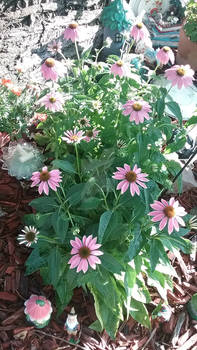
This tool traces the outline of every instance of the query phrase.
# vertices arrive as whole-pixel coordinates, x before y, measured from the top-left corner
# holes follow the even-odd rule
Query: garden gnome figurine
[[[72,307],[70,312],[67,317],[66,321],[64,325],[64,330],[66,331],[68,336],[68,340],[74,343],[78,342],[77,341],[77,335],[80,329],[80,327],[79,323],[77,319],[77,313],[76,315],[74,307]]]
[[[32,294],[28,300],[24,303],[25,307],[24,313],[25,311],[27,321],[29,321],[33,323],[37,328],[42,328],[48,325],[51,316],[52,310],[53,312],[52,307],[50,301],[45,298],[44,296],[40,296],[34,295]]]
[[[157,315],[160,322],[168,322],[170,320],[172,313],[172,311],[169,305],[165,305],[164,303],[161,308]]]

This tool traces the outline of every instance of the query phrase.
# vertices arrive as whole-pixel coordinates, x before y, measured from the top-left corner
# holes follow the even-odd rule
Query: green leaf
[[[47,259],[44,258],[40,256],[38,248],[35,248],[31,253],[25,263],[26,269],[25,275],[29,275],[36,271],[40,270],[39,269],[47,264]]]
[[[127,254],[130,260],[132,260],[135,256],[139,254],[140,251],[145,243],[145,239],[143,239],[143,237],[141,233],[141,229],[139,224],[136,224],[136,225],[132,233],[133,233],[134,237],[131,241],[128,249]]]
[[[121,265],[117,259],[116,259],[110,254],[106,252],[105,252],[103,256],[100,257],[101,261],[102,261],[102,265],[105,269],[109,271],[109,272],[116,273],[120,274],[123,270],[123,266]]]
[[[97,209],[101,203],[101,199],[100,199],[96,197],[90,197],[88,198],[83,200],[80,207],[79,208],[79,209],[84,210],[90,210]]]
[[[169,143],[166,148],[165,151],[166,154],[170,153],[175,152],[183,148],[186,142],[186,138],[185,134],[181,133],[178,133],[175,137],[173,141],[174,142]]]
[[[163,247],[160,241],[156,239],[154,239],[154,238],[150,240],[150,261],[151,269],[152,273],[154,271],[157,264],[159,260],[159,251],[162,246],[163,249]]]
[[[177,162],[173,160],[168,160],[165,164],[167,168],[171,175],[176,176],[181,169],[181,165]],[[180,193],[182,192],[182,176],[180,175],[177,180],[179,194]]]
[[[102,332],[103,329],[100,322],[98,321],[100,320],[96,320],[96,321],[92,323],[89,327],[89,328],[94,330],[98,332]]]
[[[71,187],[67,194],[67,195],[70,205],[74,205],[73,206],[77,204],[85,197],[86,193],[86,189],[87,187],[85,183],[79,183],[81,184],[76,184]]]
[[[133,288],[136,282],[136,273],[135,268],[134,270],[131,266],[127,266],[127,269],[125,275],[124,282],[126,290],[128,290],[128,288]]]
[[[117,311],[116,313],[111,310],[105,302],[105,301],[96,288],[89,284],[88,287],[93,295],[94,297],[94,302],[96,314],[100,324],[102,330],[105,329],[106,331],[112,339],[114,339],[119,325],[120,316],[119,313],[119,305],[117,305]]]
[[[70,162],[66,160],[61,160],[57,159],[53,161],[53,167],[59,169],[60,169],[66,172],[67,173],[76,173],[76,172],[73,166]]]
[[[103,238],[106,230],[109,224],[111,217],[113,213],[112,211],[107,211],[105,212],[101,215],[99,223],[98,236],[98,242],[101,243],[102,243]]]
[[[55,208],[59,206],[58,205],[57,202],[53,198],[49,196],[44,196],[46,197],[40,197],[35,199],[28,204],[31,206],[39,212],[41,213],[45,213],[54,211]]]
[[[179,237],[175,235],[167,235],[169,236],[160,235],[159,239],[160,238],[164,246],[166,246],[169,250],[173,251],[173,247],[176,248],[180,249],[184,252],[183,253],[187,254],[191,253],[192,247],[192,243],[187,239],[180,237]]]
[[[166,105],[173,114],[175,117],[176,118],[177,118],[179,122],[181,127],[182,127],[182,113],[180,108],[177,102],[173,101],[169,102],[167,102]]]
[[[65,213],[62,213],[58,211],[57,211],[53,213],[51,217],[51,221],[54,229],[57,236],[63,244],[65,241],[65,240],[69,225],[69,220]]]
[[[73,293],[72,289],[70,289],[70,287],[68,283],[66,283],[64,279],[60,279],[60,281],[56,287],[56,291],[60,300],[61,304],[61,305],[65,307],[68,304],[72,297]]]
[[[192,116],[187,122],[186,122],[184,126],[187,127],[191,125],[197,124],[197,115]]]
[[[156,110],[159,117],[161,117],[163,115],[165,107],[165,102],[163,98],[159,98],[161,99],[157,99],[156,104]]]
[[[66,267],[66,261],[63,260],[59,250],[57,246],[55,248],[51,249],[51,250],[48,256],[48,261],[49,273],[50,283],[56,288],[63,271]]]
[[[151,324],[149,319],[149,315],[147,310],[144,304],[132,298],[131,299],[130,310],[130,314],[133,318],[135,320],[144,326],[150,329],[151,328]]]

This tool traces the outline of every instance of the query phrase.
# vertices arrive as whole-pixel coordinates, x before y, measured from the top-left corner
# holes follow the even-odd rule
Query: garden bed
[[[197,281],[196,262],[191,260],[189,255],[182,254],[182,259],[178,262],[171,253],[170,259],[178,274],[180,280],[174,279],[174,292],[169,292],[169,302],[173,312],[169,322],[161,323],[154,321],[150,331],[139,325],[131,318],[120,325],[119,331],[115,340],[111,340],[105,331],[101,335],[87,327],[96,320],[92,295],[86,293],[80,288],[76,288],[72,300],[58,319],[55,306],[54,292],[52,286],[44,286],[38,272],[30,276],[25,276],[25,262],[29,253],[29,249],[18,244],[16,238],[22,226],[22,216],[33,211],[27,204],[38,195],[34,189],[30,189],[27,182],[20,182],[7,174],[7,171],[0,169],[0,206],[6,214],[0,218],[0,245],[1,249],[0,262],[0,282],[1,286],[0,299],[0,349],[31,350],[75,349],[73,345],[68,345],[63,327],[70,308],[74,305],[81,325],[81,337],[77,348],[89,350],[106,349],[117,349],[122,350],[161,349],[170,350],[179,348],[185,350],[194,349],[197,341],[197,322],[190,320],[185,307],[190,298],[197,290]],[[24,301],[32,294],[43,294],[51,300],[54,308],[52,319],[48,327],[40,331],[26,321],[24,313]],[[197,189],[193,189],[182,194],[178,199],[188,212],[197,205]],[[174,329],[183,316],[184,320],[179,334],[175,342]],[[151,290],[153,300],[157,301],[159,296],[155,290]],[[151,334],[154,335],[147,346],[144,345],[150,338]],[[195,234],[190,232],[189,237]]]

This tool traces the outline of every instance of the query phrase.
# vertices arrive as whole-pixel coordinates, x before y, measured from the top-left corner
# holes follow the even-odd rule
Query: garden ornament
[[[171,307],[169,305],[163,304],[165,305],[162,305],[160,310],[157,315],[160,322],[168,322],[170,320],[172,313]]]
[[[46,299],[47,298],[43,296],[39,296],[32,294],[28,300],[24,303],[25,307],[24,314],[25,312],[27,321],[31,322],[38,328],[42,328],[48,325],[51,316],[52,310],[53,312],[52,307],[50,301]]]
[[[80,327],[79,323],[77,319],[77,313],[76,315],[74,307],[72,307],[70,312],[67,317],[66,321],[64,325],[64,329],[67,333],[68,340],[71,342],[76,343],[77,341],[77,335],[80,329]]]
[[[42,155],[38,149],[30,143],[25,142],[21,143],[14,142],[10,142],[9,146],[3,148],[3,168],[8,170],[9,175],[14,176],[18,179],[29,179],[34,171],[41,167],[42,163]]]
[[[104,34],[103,41],[105,42],[110,39],[111,43],[110,47],[105,47],[102,52],[102,59],[109,55],[114,54],[119,55],[125,39],[126,34],[128,33],[135,17],[134,16],[126,1],[127,0],[114,0],[110,5],[104,8],[101,16],[101,20],[104,27]]]

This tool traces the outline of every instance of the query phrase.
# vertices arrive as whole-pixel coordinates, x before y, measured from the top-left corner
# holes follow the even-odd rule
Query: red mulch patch
[[[184,350],[197,350],[197,321],[190,320],[186,308],[186,304],[193,294],[197,292],[197,282],[196,261],[192,261],[190,256],[182,255],[178,262],[173,254],[169,255],[180,279],[174,282],[174,292],[169,292],[169,299],[173,312],[170,321],[160,324],[154,320],[151,332],[138,324],[131,318],[122,324],[115,340],[111,340],[105,331],[100,335],[87,327],[96,319],[92,296],[86,295],[81,288],[76,289],[70,306],[66,307],[62,315],[58,319],[56,313],[53,288],[49,286],[43,286],[39,273],[26,277],[24,263],[29,253],[29,249],[17,243],[16,237],[22,227],[21,220],[23,215],[32,212],[32,208],[27,205],[37,194],[34,189],[29,188],[26,182],[20,182],[14,178],[9,176],[5,170],[0,169],[0,207],[6,214],[0,218],[0,335],[0,350],[8,349],[15,350],[56,350],[60,349],[125,350],[159,350],[171,350],[175,349]],[[40,331],[26,321],[24,313],[24,302],[32,293],[44,295],[51,300],[54,308],[53,316],[48,326]],[[80,343],[74,346],[67,343],[63,327],[66,317],[71,305],[75,307],[81,326],[81,334]],[[197,205],[197,188],[187,192],[180,196],[179,201],[188,211]],[[154,290],[152,294],[154,300],[158,302],[159,296]],[[190,232],[190,236],[195,234]]]

